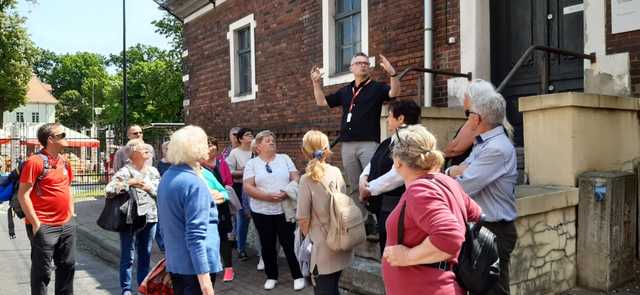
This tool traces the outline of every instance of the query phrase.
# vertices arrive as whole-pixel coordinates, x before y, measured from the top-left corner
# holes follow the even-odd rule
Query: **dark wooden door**
[[[583,52],[583,21],[582,0],[492,0],[490,9],[491,15],[491,70],[492,82],[498,86],[529,46],[533,45],[541,45]],[[518,97],[541,94],[541,81],[540,74],[544,56],[541,52],[529,57],[523,65],[502,91],[503,95],[507,101],[507,117],[516,129],[515,141],[518,146],[522,146],[523,142],[522,127],[522,115],[518,111]],[[548,93],[570,91],[579,91],[583,89],[583,61],[577,58],[554,55],[549,55],[550,59]]]

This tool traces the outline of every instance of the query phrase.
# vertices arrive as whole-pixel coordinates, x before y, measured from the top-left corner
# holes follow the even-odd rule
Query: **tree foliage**
[[[24,27],[25,20],[17,14],[15,10],[16,0],[0,0],[0,121],[3,111],[10,111],[24,104],[26,100],[27,86],[32,74],[31,69],[35,54],[35,48]]]

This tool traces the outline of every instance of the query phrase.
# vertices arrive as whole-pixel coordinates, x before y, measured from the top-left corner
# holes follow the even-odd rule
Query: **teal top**
[[[201,174],[206,184],[209,189],[217,191],[223,194],[225,201],[229,200],[229,198],[228,193],[226,189],[216,178],[213,173],[208,170],[203,168],[202,170],[201,168],[202,173],[203,174]]]

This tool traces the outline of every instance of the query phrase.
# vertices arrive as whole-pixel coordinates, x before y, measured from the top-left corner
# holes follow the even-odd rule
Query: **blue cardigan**
[[[194,275],[208,273],[216,273],[222,271],[219,253],[220,243],[217,225],[218,217],[217,210],[206,185],[200,176],[189,165],[173,165],[162,176],[158,189],[158,209],[159,219],[162,224],[161,229],[165,245],[166,265],[168,272],[186,275]]]

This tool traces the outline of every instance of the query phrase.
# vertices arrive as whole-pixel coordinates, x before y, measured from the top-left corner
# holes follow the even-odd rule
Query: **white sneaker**
[[[270,290],[274,289],[277,283],[277,280],[269,279],[267,279],[264,285],[264,289],[266,290]]]
[[[296,292],[297,291],[301,290],[305,288],[305,279],[303,278],[298,278],[300,279],[295,279],[293,283],[293,288]]]
[[[257,270],[259,271],[263,271],[265,267],[264,264],[264,262],[261,256],[259,262],[257,265]]]

